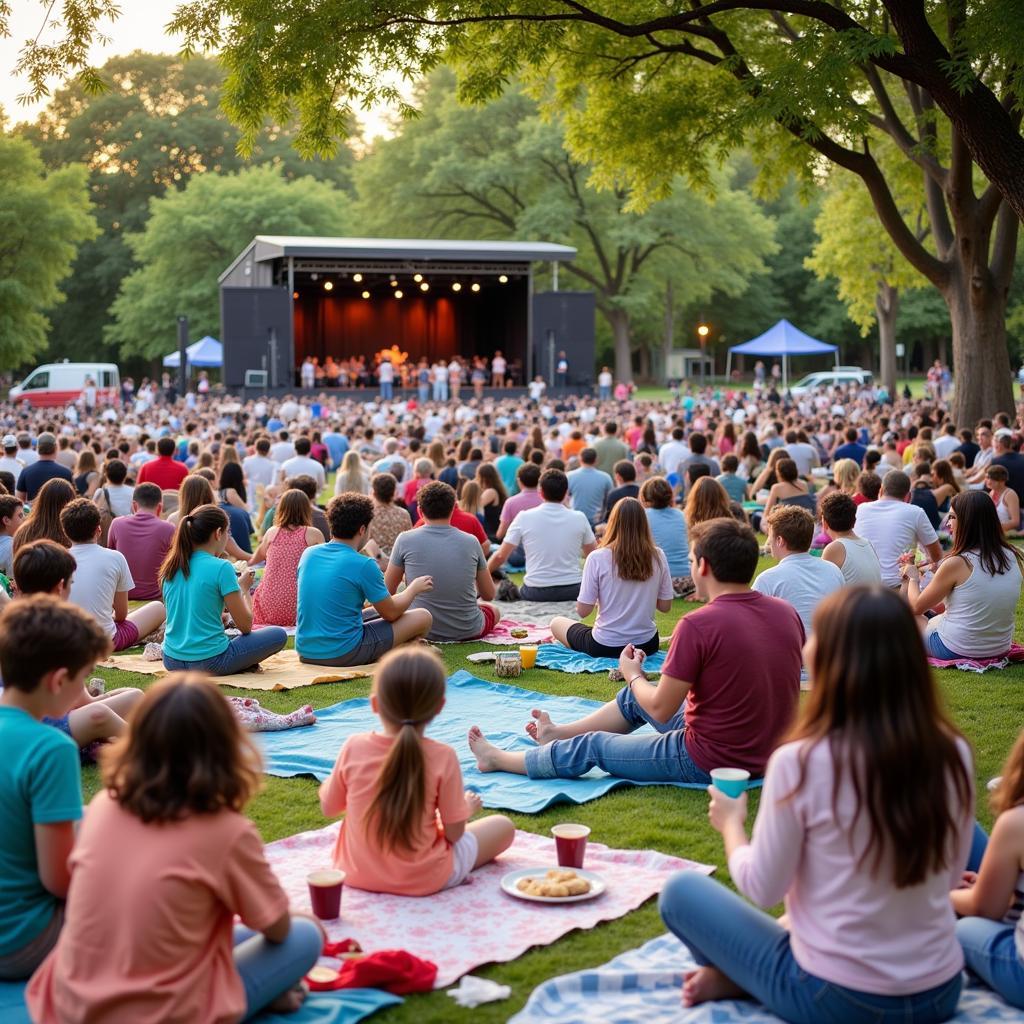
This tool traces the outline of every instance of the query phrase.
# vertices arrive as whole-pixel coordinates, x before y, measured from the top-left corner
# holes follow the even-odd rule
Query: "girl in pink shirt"
[[[425,736],[423,732],[444,706],[446,679],[442,660],[430,649],[408,648],[389,653],[376,669],[370,706],[381,719],[382,731],[351,736],[342,747],[331,775],[320,788],[320,803],[325,816],[347,813],[335,847],[334,864],[346,872],[346,884],[370,891],[422,897],[462,883],[473,869],[491,861],[513,843],[515,827],[507,817],[495,815],[467,824],[468,818],[482,807],[479,795],[465,791],[456,751]]]
[[[149,689],[131,716],[128,733],[113,745],[103,763],[104,788],[90,804],[70,860],[71,878],[63,929],[55,947],[31,980],[26,997],[32,1020],[68,1024],[235,1024],[269,1007],[283,1013],[297,1009],[306,995],[300,981],[316,962],[323,945],[323,930],[310,918],[290,916],[287,897],[265,859],[261,837],[242,809],[261,784],[259,757],[218,688],[204,676],[176,672]]]
[[[671,930],[688,945],[700,968],[687,974],[682,999],[687,1006],[720,999],[756,998],[781,1019],[799,1024],[896,1024],[933,1024],[953,1017],[959,1000],[963,959],[947,890],[959,882],[972,845],[973,789],[970,749],[940,707],[914,617],[899,595],[878,586],[844,588],[820,602],[804,652],[813,686],[791,736],[769,759],[752,842],[745,835],[746,793],[733,800],[711,785],[710,824],[723,834],[730,872],[738,891],[763,908],[785,901],[789,930],[710,878],[690,871],[674,876],[663,891],[660,912]]]

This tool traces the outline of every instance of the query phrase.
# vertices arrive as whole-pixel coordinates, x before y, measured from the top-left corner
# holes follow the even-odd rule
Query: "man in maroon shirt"
[[[475,725],[469,732],[469,744],[481,771],[507,771],[536,778],[577,778],[596,766],[615,776],[639,782],[711,783],[710,770],[721,767],[741,768],[762,777],[767,759],[793,720],[797,706],[804,634],[798,615],[789,603],[749,590],[758,560],[758,545],[753,530],[731,518],[706,521],[691,530],[691,561],[697,596],[708,603],[678,621],[658,684],[648,684],[643,668],[643,655],[630,645],[621,653],[620,668],[627,683],[614,700],[577,722],[556,726],[545,712],[535,711],[526,731],[538,745],[526,753],[509,752],[492,745]],[[632,734],[647,723],[656,731]]]
[[[177,491],[182,481],[189,474],[186,465],[172,459],[177,446],[171,437],[162,437],[157,442],[157,458],[143,464],[138,473],[137,483],[154,483],[163,491]]]

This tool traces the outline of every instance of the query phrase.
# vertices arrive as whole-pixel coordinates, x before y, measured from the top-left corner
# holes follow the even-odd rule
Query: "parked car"
[[[91,378],[97,389],[96,404],[117,403],[120,398],[120,379],[118,366],[112,363],[65,362],[44,364],[35,369],[9,391],[9,400],[14,403],[27,402],[34,407],[52,407],[63,406],[78,399],[82,394],[87,379]]]
[[[791,386],[790,390],[793,395],[797,397],[808,393],[812,393],[821,388],[838,386],[843,387],[853,384],[860,386],[871,385],[873,378],[871,372],[860,367],[843,366],[824,371],[819,371],[807,375]]]

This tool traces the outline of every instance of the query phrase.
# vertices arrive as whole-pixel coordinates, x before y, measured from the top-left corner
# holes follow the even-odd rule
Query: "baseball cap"
[[[2,440],[2,447],[5,449],[13,449],[17,447],[17,440],[14,434],[6,434]]]
[[[995,431],[994,436],[998,438],[1013,438],[1013,432],[1008,428],[1004,427]]]

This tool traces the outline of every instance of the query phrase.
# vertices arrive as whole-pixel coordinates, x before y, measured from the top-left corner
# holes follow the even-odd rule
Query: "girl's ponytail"
[[[189,574],[190,560],[197,547],[207,543],[218,529],[227,529],[229,521],[226,513],[216,505],[209,504],[201,506],[180,519],[169,551],[159,570],[159,581],[162,585],[170,581],[180,571],[187,580]]]

